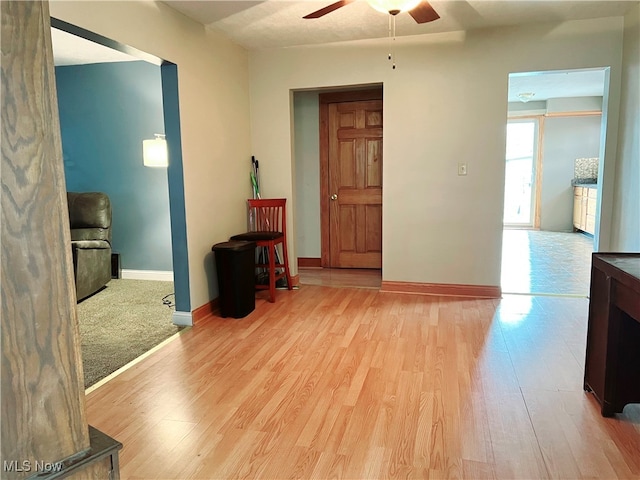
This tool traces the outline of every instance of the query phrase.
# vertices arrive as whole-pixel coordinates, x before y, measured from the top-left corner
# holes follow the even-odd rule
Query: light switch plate
[[[463,176],[467,175],[467,164],[465,163],[458,163],[458,174],[459,176]]]

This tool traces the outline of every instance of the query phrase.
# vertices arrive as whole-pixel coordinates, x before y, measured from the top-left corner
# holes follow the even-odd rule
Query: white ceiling
[[[374,10],[363,0],[358,0],[318,19],[302,19],[305,15],[333,3],[336,0],[267,0],[263,1],[247,0],[224,1],[164,0],[166,4],[198,22],[223,32],[237,43],[249,49],[258,49],[379,38],[388,36],[388,19],[386,15]],[[406,12],[397,16],[397,35],[402,36],[467,30],[491,27],[543,22],[560,22],[565,20],[595,18],[624,15],[636,1],[590,0],[433,0],[431,4],[442,18],[419,26]]]
[[[69,33],[51,27],[54,62],[55,66],[80,65],[85,64],[129,61],[136,61],[140,59]]]
[[[587,70],[579,70],[513,74],[509,76],[508,102],[519,102],[518,93],[534,93],[530,101],[543,101],[552,98],[584,97],[593,96],[603,96],[604,91],[605,71],[601,69],[591,69]]]
[[[303,16],[330,4],[334,1],[250,0],[164,0],[167,5],[209,28],[220,30],[237,43],[251,49],[300,45],[364,39],[383,38],[388,35],[388,20],[385,15],[374,10],[363,0],[357,0],[319,19],[305,20]],[[473,0],[433,0],[431,4],[442,17],[438,20],[420,26],[406,13],[397,16],[397,36],[425,34],[509,25],[624,15],[638,0],[628,1],[591,0],[581,1],[557,0]],[[556,72],[532,75],[511,75],[509,82],[509,101],[518,101],[516,94],[523,92],[534,92],[533,101],[564,97],[599,96],[603,95],[604,73],[601,69],[569,72]],[[55,65],[66,65],[137,60],[139,59],[52,28]]]

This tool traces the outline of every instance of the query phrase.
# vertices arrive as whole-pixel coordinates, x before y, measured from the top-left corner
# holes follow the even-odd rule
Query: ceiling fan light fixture
[[[418,6],[422,0],[367,0],[367,2],[371,7],[380,12],[384,13],[388,13],[395,14],[411,10]]]
[[[535,93],[531,92],[523,92],[517,94],[518,99],[524,103],[526,103],[530,101],[535,95]]]

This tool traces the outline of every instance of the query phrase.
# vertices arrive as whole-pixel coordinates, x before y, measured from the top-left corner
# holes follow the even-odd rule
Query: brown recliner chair
[[[89,192],[83,193],[67,192],[69,214],[71,233],[71,244],[73,259],[75,284],[78,302],[104,287],[111,280],[111,227],[112,213],[110,200],[107,194],[96,192]]]

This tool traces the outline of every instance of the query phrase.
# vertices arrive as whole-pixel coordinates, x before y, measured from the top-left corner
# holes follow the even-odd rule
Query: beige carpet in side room
[[[78,304],[78,313],[85,382],[85,388],[89,387],[173,335],[182,328],[172,324],[172,314],[175,308],[163,304],[163,298],[173,293],[174,289],[173,282],[120,279],[114,279],[102,290]],[[173,294],[167,300],[174,301]]]

